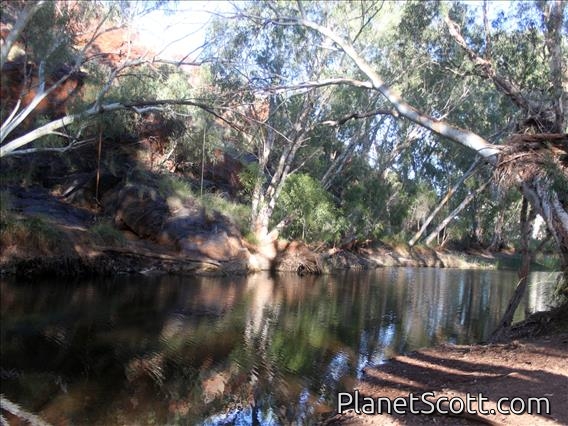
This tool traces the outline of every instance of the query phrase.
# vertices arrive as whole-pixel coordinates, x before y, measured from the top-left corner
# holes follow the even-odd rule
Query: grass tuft
[[[67,237],[58,229],[40,217],[31,217],[21,218],[3,212],[0,222],[0,246],[3,251],[10,247],[26,248],[31,253],[38,253],[46,255],[51,255],[54,253],[67,253],[72,250]]]
[[[126,239],[122,232],[115,228],[110,222],[106,221],[101,221],[90,228],[89,232],[95,241],[103,245],[112,246],[124,246],[126,243]]]

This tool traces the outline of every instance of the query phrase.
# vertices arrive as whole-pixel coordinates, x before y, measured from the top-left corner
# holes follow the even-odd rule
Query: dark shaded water
[[[1,392],[8,398],[54,424],[251,424],[253,416],[263,424],[305,423],[318,419],[319,414],[333,409],[336,393],[352,386],[364,367],[375,365],[396,354],[441,342],[468,343],[486,339],[504,310],[517,280],[514,271],[472,271],[441,269],[386,268],[375,271],[302,278],[293,275],[217,278],[125,276],[103,281],[21,283],[1,282]],[[545,309],[554,278],[552,273],[533,273],[527,299],[517,313],[517,321],[528,312]]]

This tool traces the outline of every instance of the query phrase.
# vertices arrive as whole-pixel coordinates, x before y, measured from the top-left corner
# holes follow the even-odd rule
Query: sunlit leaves
[[[338,241],[346,225],[341,213],[334,205],[326,191],[312,178],[306,174],[291,175],[287,181],[278,204],[281,211],[278,216],[292,215],[292,222],[286,231],[290,237],[306,239],[310,241],[327,241],[331,242]]]

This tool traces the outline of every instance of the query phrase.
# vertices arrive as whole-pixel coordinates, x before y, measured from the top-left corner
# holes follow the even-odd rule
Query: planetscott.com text
[[[352,392],[342,392],[338,394],[337,405],[337,410],[340,414],[348,410],[353,410],[357,414],[367,414],[371,415],[378,414],[452,414],[457,415],[465,413],[470,414],[492,415],[497,414],[512,415],[529,414],[550,414],[550,401],[544,397],[531,397],[527,398],[513,397],[502,397],[496,401],[496,408],[486,408],[490,399],[480,394],[466,394],[465,398],[455,397],[450,398],[445,396],[436,397],[435,392],[427,392],[417,395],[411,393],[406,397],[399,397],[392,399],[385,397],[372,398],[368,397],[360,397],[359,390]]]

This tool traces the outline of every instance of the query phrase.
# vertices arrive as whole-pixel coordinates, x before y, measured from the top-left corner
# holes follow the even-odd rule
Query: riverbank
[[[525,425],[568,424],[568,406],[565,401],[568,390],[568,319],[565,308],[563,312],[555,311],[537,313],[513,327],[509,333],[509,341],[501,344],[445,345],[424,349],[405,355],[397,356],[378,367],[365,369],[363,378],[353,387],[358,391],[360,401],[357,414],[354,406],[327,419],[323,424],[368,425],[438,424],[447,425],[464,424]],[[428,398],[431,402],[445,397],[449,400],[459,398],[465,401],[468,394],[476,396],[480,394],[487,399],[483,406],[483,411],[495,410],[496,414],[398,414],[368,415],[361,413],[365,398],[409,399],[411,393],[418,396],[426,392],[433,392],[435,397]],[[501,414],[497,412],[497,402],[502,398],[520,398],[526,403],[531,398],[545,398],[550,406],[550,414]],[[429,406],[418,402],[417,409],[429,410]],[[518,411],[521,403],[518,399],[511,408]],[[445,403],[442,409],[449,411]],[[538,404],[534,400],[533,409]]]
[[[379,243],[373,247],[352,251],[333,248],[315,252],[303,243],[280,241],[273,244],[273,259],[267,260],[263,250],[242,240],[243,247],[233,256],[209,256],[223,250],[223,240],[219,249],[211,248],[215,243],[208,242],[207,252],[202,251],[199,245],[190,252],[181,251],[174,245],[166,245],[139,238],[131,232],[112,231],[112,237],[101,237],[100,228],[77,224],[62,224],[44,217],[31,219],[21,217],[9,225],[19,224],[23,228],[16,231],[20,236],[3,239],[2,253],[0,257],[0,274],[27,277],[48,276],[107,275],[121,273],[176,273],[202,275],[246,274],[260,270],[270,269],[277,272],[318,273],[329,273],[346,269],[363,270],[381,267],[427,267],[477,269],[497,269],[504,260],[514,262],[515,255],[497,254],[478,252],[463,253],[422,247],[410,249],[403,246],[395,247]],[[264,262],[259,264],[258,258],[265,258]]]
[[[0,273],[21,276],[51,276],[106,275],[120,273],[178,273],[204,275],[244,274],[261,270],[296,272],[300,274],[325,273],[347,269],[361,270],[382,267],[432,267],[474,269],[494,269],[518,263],[518,255],[511,253],[491,253],[483,250],[463,252],[418,246],[411,248],[406,245],[371,242],[347,249],[332,247],[310,247],[300,242],[279,240],[260,245],[251,243],[244,238],[233,220],[219,211],[206,209],[194,199],[188,198],[184,201],[177,197],[164,198],[152,192],[151,188],[128,185],[108,192],[105,200],[107,208],[101,211],[69,202],[66,197],[38,186],[5,188],[2,193]]]
[[[465,253],[436,250],[424,247],[409,248],[378,243],[370,247],[348,250],[332,248],[315,251],[303,243],[280,241],[272,243],[268,255],[266,249],[246,242],[239,234],[230,238],[224,233],[200,232],[190,250],[181,249],[176,242],[158,241],[148,238],[141,238],[132,231],[116,229],[107,223],[99,222],[93,216],[44,195],[39,198],[42,207],[30,205],[27,209],[31,214],[16,213],[2,216],[2,248],[0,258],[0,272],[5,275],[32,277],[95,275],[107,275],[121,273],[175,273],[205,275],[245,274],[259,270],[267,270],[306,273],[331,273],[337,270],[349,269],[362,270],[389,266],[412,267],[436,267],[497,269],[501,257],[486,253]],[[234,247],[230,251],[226,248],[228,240]],[[33,214],[34,208],[40,213]]]

